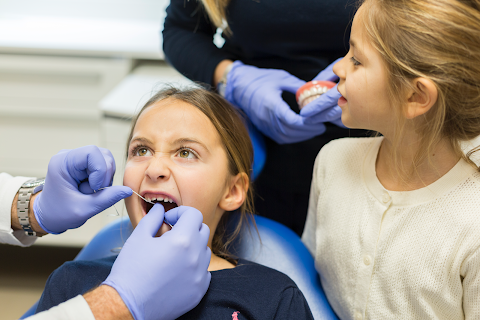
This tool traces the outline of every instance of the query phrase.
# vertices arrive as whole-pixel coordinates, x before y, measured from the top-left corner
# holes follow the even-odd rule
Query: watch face
[[[26,182],[21,186],[24,188],[30,188],[40,186],[38,185],[43,185],[45,181],[45,178],[38,178],[40,179],[31,180]]]

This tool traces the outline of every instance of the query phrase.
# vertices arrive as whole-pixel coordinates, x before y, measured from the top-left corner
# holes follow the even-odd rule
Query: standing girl
[[[471,157],[478,147],[465,154],[460,145],[480,136],[480,0],[434,0],[366,0],[359,9],[353,21],[349,53],[333,69],[340,79],[338,90],[342,95],[338,103],[342,110],[342,121],[347,127],[369,129],[381,133],[383,137],[356,139],[341,139],[328,144],[319,153],[315,165],[307,221],[302,239],[313,255],[329,302],[341,319],[480,319],[480,171]]]

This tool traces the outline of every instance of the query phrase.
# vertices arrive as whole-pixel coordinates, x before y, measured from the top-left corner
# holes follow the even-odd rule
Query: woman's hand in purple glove
[[[194,308],[201,300],[209,287],[211,275],[207,270],[210,262],[211,252],[207,246],[210,233],[209,227],[202,223],[203,217],[199,210],[191,207],[182,206],[169,210],[165,215],[168,222],[175,226],[160,237],[155,237],[164,220],[164,207],[160,204],[156,204],[140,222],[126,242],[114,264],[110,274],[103,284],[113,287],[119,294],[136,320],[152,319],[175,319]]]
[[[71,150],[63,150],[54,156],[50,160],[43,190],[35,199],[33,206],[35,218],[43,230],[49,233],[57,234],[83,225],[88,219],[111,206],[120,200],[132,195],[132,191],[129,187],[121,186],[110,187],[114,176],[115,172],[115,161],[109,150],[92,146],[87,146]],[[104,187],[108,188],[97,193],[93,191]]]
[[[332,122],[340,126],[344,127],[341,121],[341,115],[342,111],[338,105],[338,100],[341,96],[337,89],[337,86],[336,86],[323,94],[318,98],[314,100],[301,109],[300,114],[304,119],[304,123],[310,125],[320,125],[326,122]],[[339,58],[318,74],[312,81],[316,80],[337,81],[338,77],[334,74],[332,69],[335,64],[343,58]]]
[[[282,98],[283,91],[295,93],[305,82],[283,70],[258,68],[253,66],[245,65],[239,61],[235,61],[231,70],[228,74],[225,92],[225,98],[230,102],[244,111],[255,126],[264,134],[279,143],[292,143],[307,140],[324,132],[326,127],[322,124],[305,122],[306,117],[300,115],[294,112],[290,107]]]

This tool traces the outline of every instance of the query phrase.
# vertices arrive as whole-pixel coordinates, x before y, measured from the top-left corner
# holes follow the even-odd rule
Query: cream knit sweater
[[[406,192],[393,192],[385,189],[376,177],[375,166],[376,157],[383,138],[348,138],[334,141],[323,147],[316,160],[312,183],[310,201],[305,229],[302,239],[314,257],[316,267],[329,302],[337,314],[342,319],[480,319],[480,174],[462,160],[443,177],[425,188]]]

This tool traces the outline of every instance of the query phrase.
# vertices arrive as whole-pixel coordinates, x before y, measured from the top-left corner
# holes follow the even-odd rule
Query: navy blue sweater
[[[259,319],[271,320],[276,319],[313,319],[312,315],[304,296],[292,280],[282,273],[258,264],[244,260],[240,260],[235,268],[210,272],[212,275],[210,287],[198,306],[178,319],[224,319],[228,320]],[[52,273],[49,278],[37,308],[37,313],[57,305],[89,290],[101,284],[107,277],[116,258],[116,256],[92,261],[79,261],[67,262]]]

